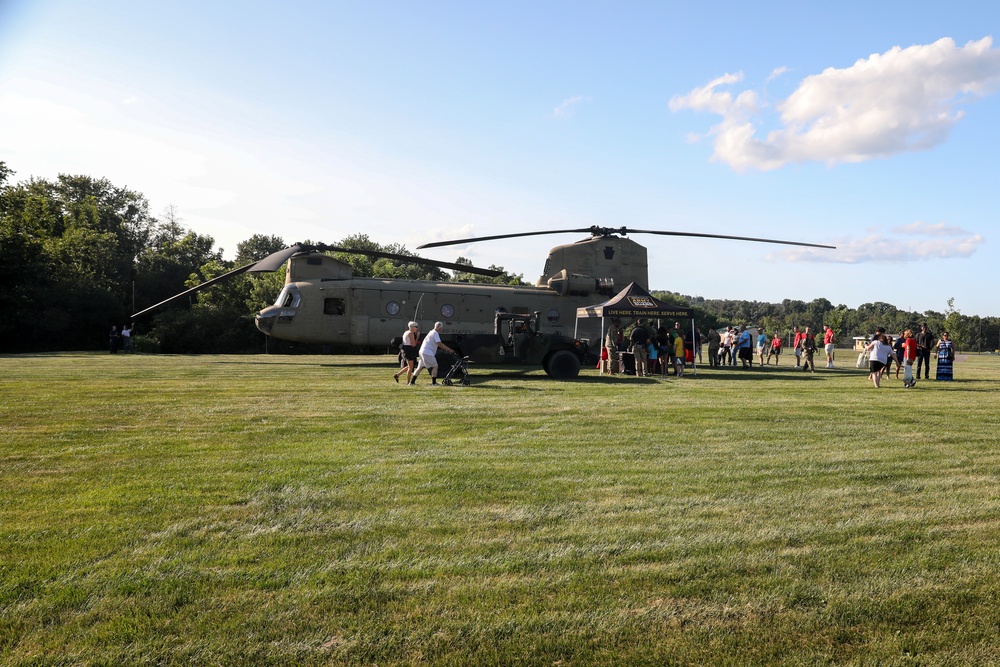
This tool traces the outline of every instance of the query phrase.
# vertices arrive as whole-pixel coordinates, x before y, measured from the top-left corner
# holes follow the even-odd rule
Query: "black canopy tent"
[[[691,318],[692,340],[693,342],[695,326],[693,316],[693,309],[673,305],[659,300],[650,295],[648,291],[633,281],[612,298],[600,304],[578,308],[576,313],[577,325],[580,318],[602,317],[600,343],[603,347],[606,318],[641,318],[648,319],[659,318]]]

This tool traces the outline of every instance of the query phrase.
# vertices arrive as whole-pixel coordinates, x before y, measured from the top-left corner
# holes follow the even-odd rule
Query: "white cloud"
[[[572,116],[579,105],[587,102],[591,102],[593,98],[579,95],[567,99],[553,110],[553,118],[562,118]]]
[[[944,223],[931,224],[920,222],[891,229],[889,234],[874,232],[863,238],[841,238],[831,242],[837,247],[834,251],[804,248],[791,248],[766,256],[770,260],[827,263],[854,264],[873,262],[910,262],[926,260],[964,258],[972,256],[985,241],[984,237]]]
[[[1000,50],[992,48],[992,39],[987,37],[958,48],[951,38],[943,38],[932,44],[893,48],[883,54],[874,54],[845,69],[830,68],[805,78],[788,98],[776,105],[782,127],[761,139],[756,136],[755,117],[765,109],[754,91],[743,91],[734,97],[722,88],[742,81],[742,74],[728,74],[671,101],[670,110],[708,111],[722,116],[722,121],[708,133],[715,138],[713,158],[738,169],[774,170],[792,162],[859,162],[932,147],[942,143],[963,114],[958,103],[993,93],[1000,85]],[[772,78],[785,70],[781,67],[772,73]]]
[[[782,66],[774,69],[767,79],[767,83],[781,76],[790,71],[790,68]]]

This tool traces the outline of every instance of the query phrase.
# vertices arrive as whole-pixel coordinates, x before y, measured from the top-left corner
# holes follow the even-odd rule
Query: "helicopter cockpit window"
[[[331,315],[344,315],[346,311],[345,299],[341,298],[326,298],[324,301],[324,314]]]
[[[455,312],[455,308],[450,304],[444,304],[441,308],[441,315],[445,318],[450,318],[454,316]]]
[[[560,314],[558,310],[554,309],[550,309],[546,314],[548,322],[554,324],[558,322],[560,318]]]
[[[275,305],[284,308],[289,308],[298,307],[300,300],[300,295],[298,291],[285,288],[279,293]]]

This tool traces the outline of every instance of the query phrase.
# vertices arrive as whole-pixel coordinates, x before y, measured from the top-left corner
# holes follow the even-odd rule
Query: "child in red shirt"
[[[904,333],[903,352],[904,350],[904,387],[909,388],[915,386],[915,381],[913,375],[913,364],[916,358],[917,346],[916,340],[913,336],[912,330],[907,329]]]

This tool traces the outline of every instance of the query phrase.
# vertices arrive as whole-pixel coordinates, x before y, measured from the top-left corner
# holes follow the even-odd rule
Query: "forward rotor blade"
[[[252,263],[225,273],[169,298],[132,315],[131,318],[136,318],[180,299],[198,292],[208,287],[250,270],[259,263]]]
[[[428,259],[422,257],[368,250],[355,249],[323,245],[319,245],[317,249],[326,251],[359,254],[369,256],[396,260],[404,263],[423,264],[456,271],[495,277],[502,275],[502,271],[477,267],[469,265],[459,264]]]
[[[250,265],[249,271],[254,272],[259,272],[276,271],[283,266],[289,258],[298,253],[312,248],[312,246],[305,246],[299,242],[293,245],[278,251]]]

